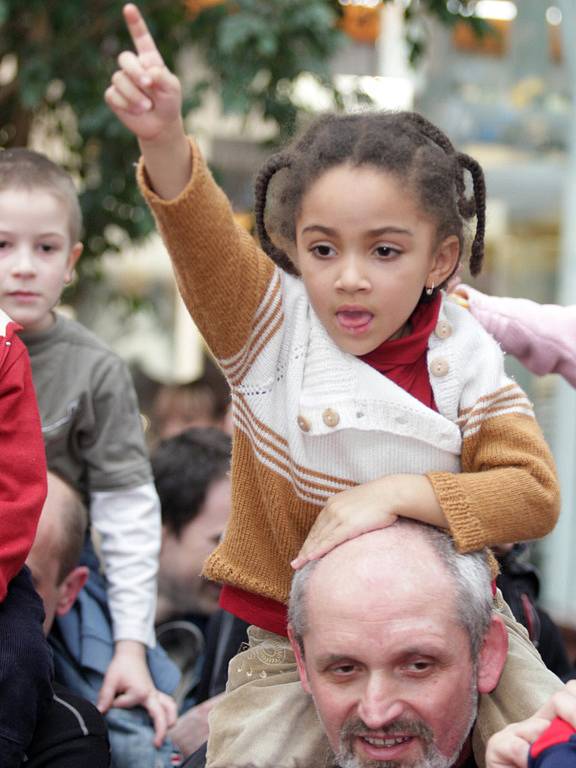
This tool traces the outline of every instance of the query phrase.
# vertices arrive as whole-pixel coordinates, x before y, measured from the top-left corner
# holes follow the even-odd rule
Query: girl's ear
[[[455,270],[460,258],[460,244],[457,236],[451,235],[443,240],[438,246],[435,252],[432,268],[428,274],[427,285],[441,286],[451,275]]]

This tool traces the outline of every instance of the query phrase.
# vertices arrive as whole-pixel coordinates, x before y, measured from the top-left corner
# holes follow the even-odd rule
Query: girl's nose
[[[367,290],[370,286],[369,281],[364,271],[362,260],[358,257],[354,255],[350,255],[343,260],[341,265],[341,269],[336,283],[336,287],[341,290],[348,292],[353,292],[361,290]]]

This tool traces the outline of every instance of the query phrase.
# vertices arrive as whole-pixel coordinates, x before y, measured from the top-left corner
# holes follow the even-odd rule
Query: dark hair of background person
[[[153,455],[151,461],[157,491],[161,502],[162,522],[172,534],[178,537],[185,526],[199,514],[211,484],[225,477],[230,469],[231,441],[229,436],[218,428],[206,427],[204,428],[190,428],[179,434],[160,443]]]

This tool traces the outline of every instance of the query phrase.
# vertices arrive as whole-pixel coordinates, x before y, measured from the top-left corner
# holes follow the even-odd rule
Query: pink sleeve
[[[557,373],[563,376],[572,386],[576,387],[576,306],[542,305],[526,299],[504,298],[488,296],[465,285],[459,285],[456,290],[458,294],[466,297],[471,312],[482,325],[499,343],[504,351],[514,356],[530,370],[536,374]]]
[[[24,564],[35,535],[37,525],[46,494],[46,461],[39,414],[35,396],[27,350],[18,336],[12,334],[9,325],[5,337],[0,336],[0,568],[0,602],[5,598],[8,584]]]

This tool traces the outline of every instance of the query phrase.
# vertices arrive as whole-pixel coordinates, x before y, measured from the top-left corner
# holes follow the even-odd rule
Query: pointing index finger
[[[164,62],[144,19],[137,6],[131,3],[124,6],[123,12],[125,21],[137,53],[142,58],[144,66],[163,66]]]

